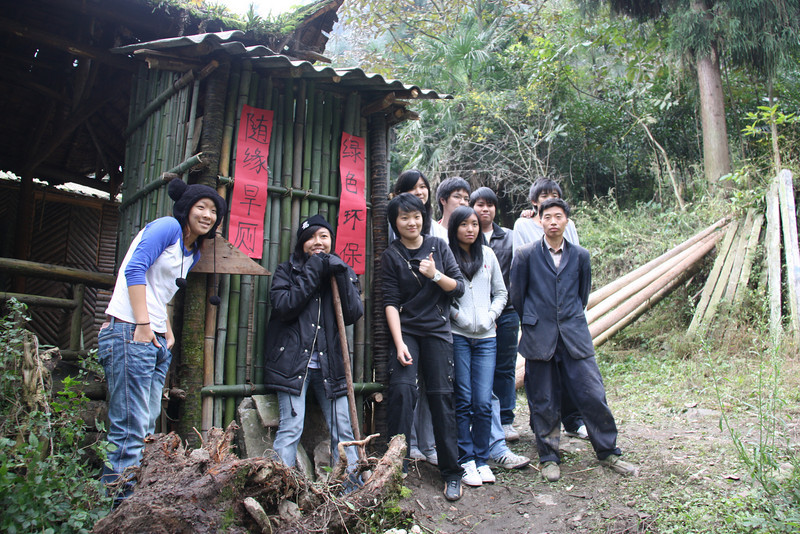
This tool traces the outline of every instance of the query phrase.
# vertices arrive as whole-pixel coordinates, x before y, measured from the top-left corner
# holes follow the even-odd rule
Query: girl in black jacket
[[[393,339],[389,364],[388,423],[390,435],[404,434],[408,441],[417,395],[417,379],[423,380],[432,415],[439,468],[445,483],[444,495],[449,500],[457,500],[461,495],[461,479],[463,472],[458,463],[457,438],[453,392],[454,373],[452,335],[450,331],[449,308],[450,299],[464,294],[464,281],[450,249],[442,239],[422,235],[424,207],[420,199],[409,193],[403,193],[392,199],[387,208],[389,222],[398,238],[383,253],[381,267],[386,319]]]
[[[271,292],[272,313],[267,329],[267,340],[264,382],[267,386],[277,391],[281,421],[272,447],[286,466],[296,466],[297,447],[304,427],[306,393],[311,388],[323,412],[330,431],[332,466],[338,459],[337,445],[341,441],[353,441],[353,436],[349,414],[345,373],[330,283],[331,275],[336,278],[340,294],[345,324],[353,324],[363,313],[357,278],[352,269],[333,253],[333,232],[328,222],[321,215],[314,215],[301,224],[294,253],[289,260],[279,265],[273,276]],[[355,447],[348,447],[346,451],[349,465],[354,467],[358,459]]]

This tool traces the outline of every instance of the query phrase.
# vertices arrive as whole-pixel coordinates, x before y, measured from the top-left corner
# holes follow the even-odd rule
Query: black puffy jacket
[[[335,274],[340,295],[345,324],[352,324],[364,314],[356,274],[342,260],[332,255],[320,254],[311,256],[301,265],[293,258],[277,266],[273,278],[271,292],[272,313],[267,329],[264,382],[271,389],[299,395],[308,370],[308,364],[313,351],[320,351],[319,362],[327,397],[331,399],[337,398],[347,393],[343,360],[328,270],[328,263],[346,267],[346,271]],[[320,325],[325,336],[316,336]]]

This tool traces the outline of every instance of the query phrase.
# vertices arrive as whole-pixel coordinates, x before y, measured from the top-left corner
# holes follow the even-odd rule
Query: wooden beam
[[[792,173],[785,168],[778,174],[781,218],[784,242],[784,253],[786,261],[788,297],[791,317],[791,324],[796,338],[800,337],[800,297],[800,250],[798,246],[798,237],[797,220]]]
[[[112,54],[104,49],[95,47],[64,38],[60,36],[19,24],[19,21],[10,20],[5,18],[0,18],[0,32],[10,33],[20,38],[55,48],[73,55],[92,59],[126,71],[135,72],[137,67],[135,63],[126,57]]]

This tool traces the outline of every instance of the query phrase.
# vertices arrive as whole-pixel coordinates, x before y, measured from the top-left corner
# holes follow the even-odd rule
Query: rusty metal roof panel
[[[359,68],[336,68],[328,66],[318,66],[304,60],[296,60],[277,53],[265,46],[261,45],[248,47],[238,40],[244,37],[245,33],[239,30],[193,35],[140,43],[114,48],[112,52],[123,54],[131,54],[139,50],[163,50],[190,47],[204,47],[211,50],[220,50],[232,56],[252,58],[254,69],[291,69],[308,78],[326,78],[343,87],[359,87],[387,91],[416,91],[420,99],[451,99],[451,95],[407,84],[395,79],[388,79],[379,74],[366,72]]]

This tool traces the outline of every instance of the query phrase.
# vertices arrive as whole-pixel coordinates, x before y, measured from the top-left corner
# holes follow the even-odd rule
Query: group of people
[[[518,351],[526,358],[525,387],[543,476],[550,482],[560,479],[558,446],[562,422],[568,434],[590,440],[600,461],[619,473],[632,474],[636,468],[620,459],[614,418],[609,410],[584,313],[591,284],[589,253],[581,247],[559,184],[547,179],[536,180],[529,195],[535,212],[519,218],[513,231],[494,223],[498,198],[487,186],[471,192],[468,182],[456,177],[443,180],[435,193],[442,219],[434,221],[429,182],[422,172],[410,169],[399,176],[386,212],[392,240],[382,256],[380,280],[391,341],[387,400],[389,434],[404,434],[410,443],[409,458],[424,459],[439,467],[447,500],[460,499],[463,485],[478,486],[497,480],[489,464],[511,470],[526,467],[531,460],[510,450],[506,442],[520,438],[513,424],[516,399],[515,372]],[[105,369],[110,394],[108,442],[113,443],[102,478],[120,488],[118,499],[130,493],[133,481],[121,478],[126,468],[139,463],[145,436],[154,430],[174,338],[165,307],[199,257],[199,242],[214,235],[227,203],[213,188],[173,180],[168,189],[175,203],[172,216],[152,221],[135,237],[125,257],[99,338],[99,358]],[[270,295],[272,314],[267,328],[264,381],[278,396],[280,420],[273,447],[277,458],[288,466],[296,465],[297,449],[304,426],[307,392],[312,391],[330,430],[332,463],[338,461],[337,443],[353,440],[334,297],[337,291],[344,324],[353,324],[363,313],[358,277],[335,252],[333,227],[320,215],[313,215],[299,225],[293,254],[274,271]],[[353,446],[345,448],[350,471],[359,457]]]
[[[617,428],[608,405],[584,312],[591,286],[589,252],[579,246],[574,224],[569,220],[570,210],[557,183],[541,177],[532,185],[529,196],[535,212],[517,221],[513,232],[494,223],[498,199],[492,190],[484,186],[471,193],[468,182],[455,176],[442,181],[435,194],[442,219],[433,221],[430,199],[430,184],[422,173],[414,169],[400,175],[387,209],[388,222],[395,237],[381,257],[381,276],[386,318],[391,335],[388,399],[389,434],[404,434],[411,443],[410,456],[438,464],[447,500],[458,500],[463,494],[462,485],[476,486],[497,481],[489,463],[508,468],[522,468],[531,461],[510,451],[505,441],[520,438],[513,424],[515,404],[515,364],[518,351],[526,360],[525,385],[543,478],[552,483],[560,479],[559,441],[562,422],[568,434],[591,441],[600,463],[623,475],[636,473],[635,466],[622,460],[616,444]]]

